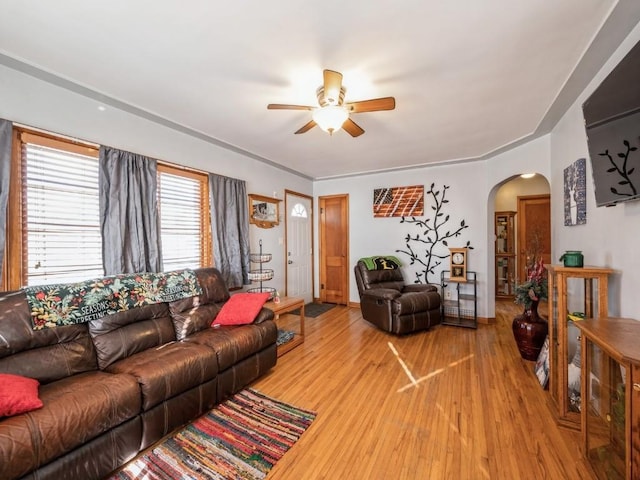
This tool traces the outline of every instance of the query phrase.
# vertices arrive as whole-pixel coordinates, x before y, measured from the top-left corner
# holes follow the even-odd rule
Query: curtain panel
[[[2,274],[6,238],[7,212],[7,206],[9,190],[12,143],[12,122],[0,118],[0,278]]]
[[[162,267],[160,227],[157,197],[157,161],[140,155],[107,147],[101,145],[99,155],[99,195],[101,231],[102,235],[103,264],[106,276],[124,273],[153,272],[162,272]]]
[[[209,174],[210,203],[214,264],[221,273],[229,288],[235,288],[250,284],[249,276],[250,260],[248,207],[245,181],[213,174]]]

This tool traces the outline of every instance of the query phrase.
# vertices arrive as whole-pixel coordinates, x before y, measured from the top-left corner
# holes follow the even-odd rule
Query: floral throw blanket
[[[171,301],[199,295],[203,292],[192,269],[158,273],[122,274],[76,283],[43,285],[24,288],[31,313],[34,330],[87,322],[107,315],[141,306]]]

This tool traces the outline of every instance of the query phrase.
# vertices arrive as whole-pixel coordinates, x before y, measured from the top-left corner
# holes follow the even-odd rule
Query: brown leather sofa
[[[40,382],[39,394],[44,406],[31,412],[0,419],[0,478],[4,480],[17,479],[100,479],[108,475],[171,431],[204,413],[228,396],[242,389],[276,364],[277,329],[271,311],[263,308],[252,325],[209,327],[229,295],[227,288],[216,268],[195,270],[204,294],[197,297],[136,308],[86,323],[34,331],[25,295],[22,291],[0,293],[0,372],[35,378]]]
[[[440,323],[441,315],[441,298],[436,286],[428,284],[411,284],[405,285],[401,269],[392,269],[370,270],[363,261],[359,260],[354,268],[356,281],[360,298],[360,305],[363,318],[381,329],[394,334],[405,334],[427,329]]]

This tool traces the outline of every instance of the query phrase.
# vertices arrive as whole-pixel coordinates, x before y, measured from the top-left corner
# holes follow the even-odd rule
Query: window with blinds
[[[11,191],[8,212],[6,263],[0,283],[0,289],[9,290],[32,285],[73,282],[104,276],[99,211],[99,175],[98,146],[28,129],[14,128],[14,149],[12,157],[12,182],[22,188]],[[210,230],[208,177],[206,173],[159,163],[158,168],[158,197],[161,227],[161,246],[165,271],[212,265],[211,235]]]
[[[188,268],[196,268],[210,264],[208,193],[208,179],[206,175],[161,164],[158,168],[158,192],[160,216],[163,265],[165,271]]]
[[[21,137],[23,199],[22,204],[23,278],[27,285],[68,282],[103,276],[98,198],[98,151],[93,148],[30,134],[24,132]]]

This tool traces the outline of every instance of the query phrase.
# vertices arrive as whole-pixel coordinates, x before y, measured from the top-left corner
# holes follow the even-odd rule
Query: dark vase
[[[538,302],[534,301],[530,308],[525,308],[524,312],[513,319],[512,328],[515,340],[522,358],[529,360],[536,361],[548,333],[548,325],[547,320],[539,316],[537,310],[538,306]]]

